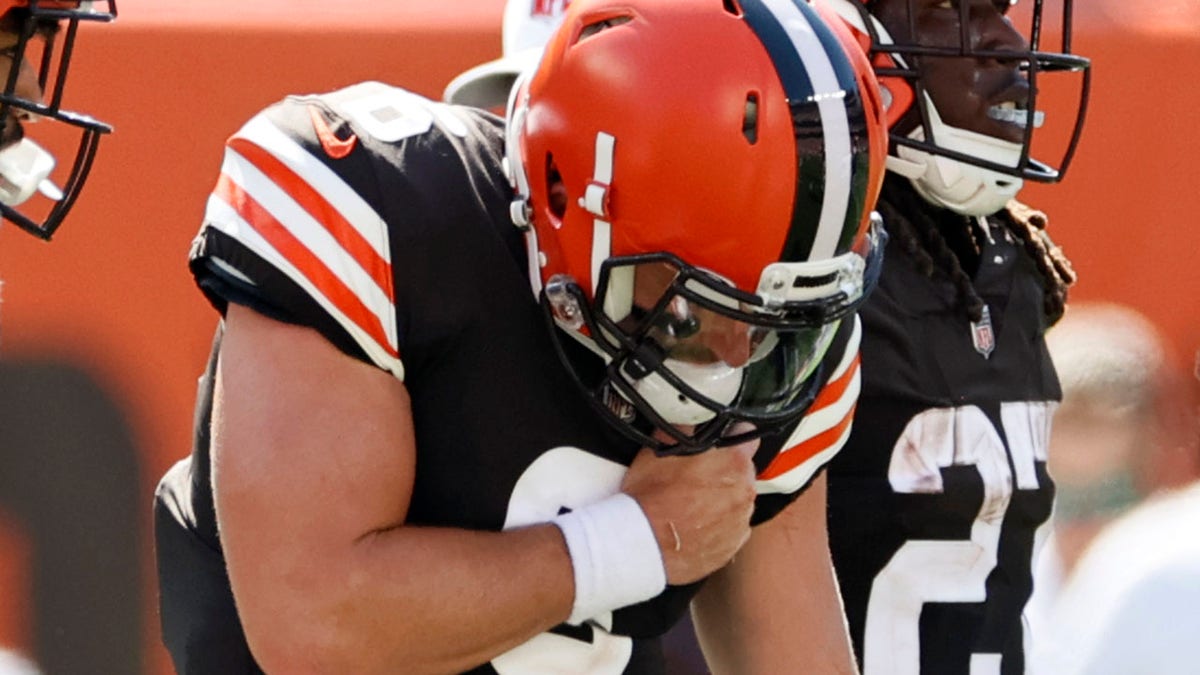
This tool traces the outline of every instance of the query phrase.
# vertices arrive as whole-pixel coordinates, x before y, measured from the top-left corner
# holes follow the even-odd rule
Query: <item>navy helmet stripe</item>
[[[781,260],[802,260],[832,257],[844,242],[852,198],[851,187],[855,174],[854,147],[846,106],[848,96],[859,104],[856,78],[837,38],[816,12],[803,0],[743,0],[742,7],[748,25],[756,32],[774,63],[791,108],[797,143],[798,177],[794,202],[793,223],[781,256]]]
[[[865,201],[870,170],[869,149],[865,103],[862,92],[858,91],[858,79],[850,59],[832,59],[830,63],[841,87],[847,92],[845,106],[851,138],[852,161],[851,168],[851,202],[845,216],[845,226],[841,235],[840,248],[848,247],[860,224],[859,218]],[[827,52],[837,53],[842,49],[841,42],[825,21],[813,22],[814,31]]]
[[[843,50],[842,43],[823,19],[810,7],[805,2],[801,1],[804,10],[810,17],[810,23],[814,32],[821,43],[826,53],[840,54]],[[829,63],[832,67],[836,78],[841,87],[849,92],[857,89],[857,76],[849,59],[831,59]]]
[[[812,83],[792,37],[781,21],[765,0],[744,0],[741,5],[748,24],[760,38],[774,64],[783,84],[785,93],[790,101],[810,100],[814,93]],[[796,0],[784,0],[790,4]],[[799,4],[803,4],[803,0],[799,0]]]

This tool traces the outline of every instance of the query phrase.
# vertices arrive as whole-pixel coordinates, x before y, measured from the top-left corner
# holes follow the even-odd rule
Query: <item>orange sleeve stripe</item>
[[[329,232],[337,242],[359,265],[385,294],[390,303],[395,303],[390,262],[384,259],[344,216],[306,181],[272,154],[256,144],[244,138],[234,137],[228,143],[229,147],[245,158],[289,196]]]
[[[845,431],[852,421],[854,408],[836,425],[790,448],[784,448],[758,477],[761,480],[770,480],[778,477],[799,466],[834,443]],[[861,356],[857,353],[853,361],[840,378],[832,382],[828,382],[816,398],[806,414],[810,415],[839,401],[845,394],[859,369]]]
[[[835,403],[842,398],[853,380],[860,367],[861,355],[857,353],[853,360],[841,377],[834,381],[828,382],[815,399],[807,414],[811,414]]]
[[[839,439],[852,422],[856,406],[855,405],[837,425],[779,454],[763,472],[758,476],[758,480],[770,480],[783,475],[802,464],[826,449]]]
[[[372,313],[355,293],[309,249],[259,203],[226,175],[222,173],[213,194],[228,204],[346,316],[371,337],[389,355],[398,358],[397,350],[391,347],[384,329],[378,317]]]

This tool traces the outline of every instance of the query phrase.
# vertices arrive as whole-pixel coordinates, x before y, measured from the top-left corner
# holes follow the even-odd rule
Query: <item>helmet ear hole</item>
[[[552,155],[547,155],[546,182],[547,180],[546,193],[548,197],[548,206],[551,213],[554,217],[560,220],[565,217],[567,202],[567,192],[560,173]]]
[[[758,141],[759,99],[758,94],[754,92],[749,92],[746,97],[742,131],[746,139],[751,145],[755,145]]]

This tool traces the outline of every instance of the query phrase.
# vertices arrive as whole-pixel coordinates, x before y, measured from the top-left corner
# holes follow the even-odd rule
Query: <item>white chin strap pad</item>
[[[678,425],[693,425],[705,422],[713,418],[715,413],[687,397],[657,373],[652,373],[634,383],[634,388],[654,409],[667,422]],[[733,402],[740,389],[742,381],[742,369],[719,363],[701,366],[673,359],[667,359],[662,363],[689,386],[710,399],[723,405]]]
[[[888,157],[888,169],[910,179],[918,193],[927,201],[965,216],[986,216],[997,212],[1016,196],[1023,185],[1023,179],[904,146],[897,146],[898,157]],[[976,157],[998,164],[1015,167],[1020,159],[1022,145],[990,136],[946,125],[940,118],[934,104],[926,97],[933,134],[939,147]],[[924,140],[923,128],[919,127],[909,136],[916,140]]]
[[[49,176],[55,165],[55,159],[50,153],[28,138],[24,138],[0,151],[0,203],[10,206],[15,206],[24,202],[38,192],[50,199],[57,201],[62,199],[62,192],[50,181]]]

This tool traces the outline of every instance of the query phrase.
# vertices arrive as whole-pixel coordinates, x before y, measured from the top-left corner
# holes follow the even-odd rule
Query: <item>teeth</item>
[[[1027,126],[1029,119],[1029,111],[1016,108],[1015,103],[1011,102],[1008,102],[988,108],[987,112],[987,116],[998,121],[1010,123],[1023,127]],[[1043,125],[1045,117],[1045,113],[1041,111],[1034,111],[1032,117],[1034,128],[1039,128]]]

